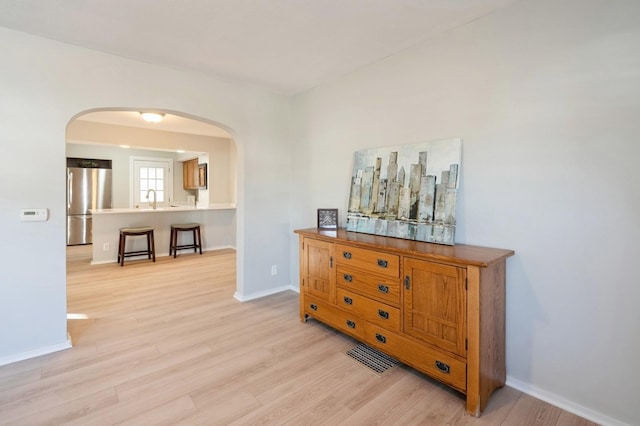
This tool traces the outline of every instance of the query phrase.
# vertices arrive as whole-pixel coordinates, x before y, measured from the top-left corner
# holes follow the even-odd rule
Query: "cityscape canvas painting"
[[[347,230],[357,232],[450,245],[455,245],[455,209],[460,170],[462,147],[462,139],[443,140],[365,150],[355,153],[347,218]]]

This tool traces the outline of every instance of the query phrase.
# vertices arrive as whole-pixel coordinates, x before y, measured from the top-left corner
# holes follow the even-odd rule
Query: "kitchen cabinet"
[[[196,189],[207,189],[207,163],[199,164],[197,159],[187,161],[183,162],[183,188],[191,190]]]
[[[493,391],[505,384],[505,306],[506,260],[514,251],[466,245],[447,246],[346,231],[342,229],[330,231],[312,228],[295,231],[300,237],[300,318],[304,323],[310,317],[329,325],[391,356],[466,395],[466,411],[479,417]]]
[[[183,185],[184,189],[198,189],[198,159],[194,159],[187,161],[183,162]]]

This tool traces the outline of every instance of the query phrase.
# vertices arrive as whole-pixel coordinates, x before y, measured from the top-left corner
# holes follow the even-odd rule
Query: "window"
[[[155,198],[157,206],[167,206],[173,197],[173,189],[171,173],[173,163],[172,159],[151,158],[131,157],[131,174],[132,178],[131,187],[131,192],[132,196],[130,200],[133,206],[145,205],[153,202],[153,192],[155,192]]]
[[[139,176],[140,188],[139,199],[149,198],[147,195],[152,188],[155,192],[155,201],[162,204],[165,200],[165,194],[164,183],[165,175],[163,167],[139,167]]]

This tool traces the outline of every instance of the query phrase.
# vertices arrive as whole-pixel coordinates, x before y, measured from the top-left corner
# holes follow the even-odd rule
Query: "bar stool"
[[[139,226],[141,227],[129,228],[121,228],[120,231],[118,257],[118,263],[123,267],[125,257],[137,256],[145,254],[148,256],[148,259],[153,259],[153,263],[156,261],[155,252],[154,231],[152,227],[146,226]],[[128,251],[130,252],[125,251],[126,245],[126,236],[146,236],[147,244],[147,250]]]
[[[171,224],[170,247],[169,255],[173,254],[174,259],[177,254],[177,250],[189,249],[193,248],[195,253],[199,250],[200,255],[202,255],[200,225],[197,223],[187,223],[183,224]],[[192,231],[193,239],[193,244],[188,244],[178,245],[178,233],[184,231]]]

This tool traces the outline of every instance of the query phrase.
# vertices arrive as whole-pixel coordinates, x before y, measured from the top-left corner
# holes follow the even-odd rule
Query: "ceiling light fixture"
[[[140,113],[142,117],[146,122],[153,123],[157,123],[161,121],[163,119],[164,115],[163,113],[141,112]]]

